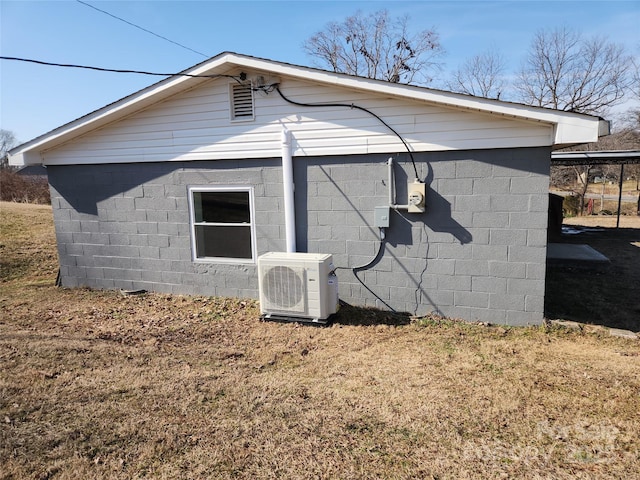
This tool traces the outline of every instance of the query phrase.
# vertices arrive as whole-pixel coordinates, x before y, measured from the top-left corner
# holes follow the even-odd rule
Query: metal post
[[[623,185],[624,169],[624,163],[623,163],[619,166],[621,166],[620,170],[619,191],[618,205],[617,216],[616,229],[620,228],[619,227],[620,220],[621,206],[621,202]]]

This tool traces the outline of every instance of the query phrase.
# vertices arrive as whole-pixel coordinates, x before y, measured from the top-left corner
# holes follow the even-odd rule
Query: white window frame
[[[193,262],[210,263],[256,264],[257,255],[255,218],[254,191],[253,186],[189,186],[188,191],[191,241],[192,257]],[[249,224],[244,223],[240,224],[236,223],[221,223],[195,222],[195,215],[194,193],[200,193],[203,192],[230,192],[248,192],[249,196]],[[196,231],[196,226],[235,226],[244,228],[249,227],[251,240],[251,258],[217,257],[199,257],[197,252]]]

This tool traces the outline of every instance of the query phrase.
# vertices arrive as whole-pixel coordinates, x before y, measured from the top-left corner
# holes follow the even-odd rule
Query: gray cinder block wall
[[[351,304],[393,308],[419,315],[434,312],[450,317],[518,325],[543,321],[549,160],[549,148],[534,148],[414,154],[419,174],[428,185],[426,213],[393,212],[380,259],[369,269],[358,273],[373,295],[354,278],[351,268],[370,264],[381,246],[378,228],[373,226],[375,207],[388,204],[387,155],[294,158],[294,168],[298,251],[333,253],[338,272],[341,299]],[[189,226],[188,186],[242,185],[254,187],[258,254],[285,249],[285,236],[280,159],[151,163],[48,167],[63,285],[111,289],[142,289],[167,293],[258,298],[257,266],[193,262]],[[396,156],[397,203],[406,203],[406,183],[413,180],[413,170],[406,155]]]

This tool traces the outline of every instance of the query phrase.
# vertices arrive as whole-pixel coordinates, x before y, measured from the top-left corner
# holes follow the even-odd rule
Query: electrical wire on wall
[[[292,100],[285,96],[280,89],[278,83],[266,86],[253,87],[256,90],[262,91],[268,94],[275,90],[283,100],[290,104],[303,107],[309,107],[316,108],[327,107],[356,109],[364,112],[375,118],[396,136],[399,138],[409,154],[414,171],[416,180],[419,179],[416,163],[410,148],[402,136],[379,116],[370,110],[354,104],[324,102],[320,103],[305,103]],[[374,258],[366,265],[351,268],[353,274],[360,284],[378,300],[395,314],[396,310],[387,303],[368,286],[364,282],[358,275],[359,272],[367,270],[377,264],[384,254],[386,242],[384,228],[380,228],[380,237],[378,250]],[[422,279],[426,270],[426,264],[421,276],[421,280],[415,292],[416,302],[418,302],[418,296],[421,289]],[[347,267],[339,267],[336,269],[350,269]],[[416,303],[416,312],[418,307],[418,303]]]
[[[424,276],[427,270],[429,262],[429,253],[430,245],[428,237],[428,232],[426,224],[423,223],[423,233],[424,237],[421,242],[421,243],[426,245],[426,250],[424,254],[424,264],[422,269],[420,273],[420,279],[416,286],[414,293],[415,303],[414,315],[417,315],[419,307],[422,303],[422,294],[426,295],[422,286],[424,280]],[[404,215],[400,211],[396,212],[404,219],[409,223],[411,221]],[[434,303],[427,297],[427,298],[432,305]]]
[[[363,287],[392,312],[397,313],[395,309],[386,302],[369,287],[364,282],[358,275],[358,272],[367,270],[376,265],[380,260],[384,254],[386,244],[384,232],[384,228],[381,228],[378,250],[374,258],[370,262],[365,265],[351,268],[345,267],[336,267],[336,270],[351,270],[354,276]]]
[[[402,136],[379,116],[370,110],[354,104],[338,103],[308,103],[298,102],[290,99],[285,96],[280,89],[278,84],[274,84],[266,87],[257,87],[256,89],[268,92],[274,89],[279,94],[282,99],[291,104],[297,106],[317,108],[320,107],[327,107],[356,109],[365,112],[376,119],[396,136],[402,143],[405,147],[409,155],[414,171],[416,180],[419,178],[417,167],[411,150]]]
[[[430,246],[428,237],[428,233],[427,229],[426,224],[423,224],[423,233],[425,237],[422,242],[426,244],[426,251],[424,257],[424,265],[422,270],[420,274],[420,280],[418,284],[414,293],[415,300],[416,306],[414,311],[414,315],[417,315],[419,307],[422,303],[422,295],[424,292],[422,285],[424,280],[424,275],[428,267],[428,263],[429,248]]]

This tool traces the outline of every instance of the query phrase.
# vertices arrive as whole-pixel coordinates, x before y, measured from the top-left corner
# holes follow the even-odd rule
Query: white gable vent
[[[232,83],[231,86],[231,119],[235,121],[249,120],[253,120],[254,116],[254,99],[252,87],[250,83],[244,84]]]

